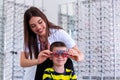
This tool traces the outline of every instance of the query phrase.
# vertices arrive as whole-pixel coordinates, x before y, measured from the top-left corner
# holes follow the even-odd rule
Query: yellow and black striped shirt
[[[63,73],[57,73],[56,70],[55,72],[53,68],[48,68],[46,69],[45,70],[43,76],[43,80],[77,80],[77,77],[73,71],[69,69],[65,69],[65,72]]]

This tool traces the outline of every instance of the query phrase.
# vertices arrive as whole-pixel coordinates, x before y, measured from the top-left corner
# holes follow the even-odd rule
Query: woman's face
[[[32,17],[29,22],[30,27],[33,32],[40,36],[45,36],[46,32],[46,25],[42,18],[40,17]]]

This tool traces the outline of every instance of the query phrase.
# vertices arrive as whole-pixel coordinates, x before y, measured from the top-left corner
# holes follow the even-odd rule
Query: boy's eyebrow
[[[64,50],[57,50],[56,53],[61,54],[68,51]]]

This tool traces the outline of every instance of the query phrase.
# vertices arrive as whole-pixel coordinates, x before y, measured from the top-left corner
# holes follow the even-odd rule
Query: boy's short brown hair
[[[58,41],[57,42],[53,42],[50,46],[50,51],[53,51],[53,48],[56,47],[66,47],[65,43]]]

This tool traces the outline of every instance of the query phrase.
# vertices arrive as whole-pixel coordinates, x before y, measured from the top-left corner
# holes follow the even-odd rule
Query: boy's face
[[[66,53],[63,52],[66,51],[66,47],[57,47],[53,48],[53,52],[52,50],[53,54],[51,60],[52,58],[54,65],[59,66],[64,66],[64,64],[65,64],[67,60],[67,56]]]

